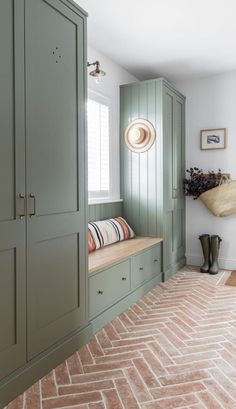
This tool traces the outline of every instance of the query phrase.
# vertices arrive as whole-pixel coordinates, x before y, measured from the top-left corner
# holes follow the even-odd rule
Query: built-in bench
[[[158,238],[144,237],[137,237],[130,240],[116,243],[98,250],[89,255],[89,315],[93,325],[94,332],[96,331],[118,315],[141,297],[158,283],[162,281],[162,239]]]

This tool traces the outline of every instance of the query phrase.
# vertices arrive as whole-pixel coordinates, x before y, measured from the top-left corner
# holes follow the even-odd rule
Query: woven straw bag
[[[231,181],[226,175],[222,175],[220,182],[218,186],[205,192],[200,195],[200,198],[206,206],[215,216],[222,217],[228,216],[236,213],[236,181]]]

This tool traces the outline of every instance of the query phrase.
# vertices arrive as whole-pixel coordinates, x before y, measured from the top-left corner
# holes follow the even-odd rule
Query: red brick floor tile
[[[143,358],[137,358],[133,360],[133,362],[134,364],[141,377],[148,388],[154,388],[160,385],[160,384],[157,379],[153,372],[150,370],[146,362]]]
[[[222,405],[218,402],[217,401],[209,391],[204,391],[197,394],[200,399],[204,404],[207,408],[212,409],[224,409]]]
[[[59,387],[58,390],[59,395],[67,395],[83,393],[98,391],[100,391],[106,389],[110,389],[114,388],[114,383],[110,380],[103,380],[105,381],[100,381],[88,383],[70,385],[62,387]]]
[[[89,349],[87,345],[85,345],[79,350],[79,354],[82,365],[86,365],[93,364],[94,362],[93,358]]]
[[[113,346],[112,348],[104,349],[104,352],[106,356],[109,356],[119,354],[120,356],[120,354],[132,351],[141,351],[139,350],[147,349],[147,345],[142,343],[141,344],[141,340],[138,344],[134,344],[124,345],[119,347]]]
[[[208,373],[203,370],[196,371],[186,372],[179,374],[172,375],[168,375],[163,377],[160,377],[159,380],[163,386],[178,384],[189,382],[193,382],[198,380],[202,380],[211,377]]]
[[[68,368],[67,367],[66,362],[62,363],[62,364],[55,368],[55,375],[56,381],[58,385],[70,384],[70,380]]]
[[[154,399],[159,399],[174,396],[189,394],[202,391],[206,389],[202,382],[191,382],[191,383],[187,383],[164,387],[166,388],[160,387],[152,389],[151,388],[151,393]]]
[[[49,399],[43,401],[43,409],[52,409],[63,408],[69,406],[73,406],[85,403],[87,403],[95,401],[101,401],[101,393],[99,392],[91,392],[93,393],[89,393],[70,395],[60,396],[60,397]]]
[[[195,395],[191,394],[193,395],[188,395],[181,397],[176,397],[158,400],[158,401],[151,402],[144,405],[143,406],[144,409],[174,409],[178,408],[189,407],[190,404],[198,403],[198,400]]]
[[[100,380],[117,379],[118,379],[123,377],[123,373],[122,370],[118,369],[119,370],[109,370],[84,374],[75,376],[72,377],[72,384],[76,384],[87,383],[95,382]],[[130,364],[131,366],[131,361]]]
[[[67,361],[69,373],[71,376],[83,373],[83,370],[81,362],[78,354],[73,354],[72,356],[67,359]]]
[[[124,407],[126,408],[133,409],[138,409],[139,407],[138,403],[126,379],[124,378],[120,379],[117,379],[115,382],[116,388],[117,390]]]
[[[114,389],[111,390],[103,391],[103,394],[105,403],[105,407],[108,409],[123,409],[121,401],[116,390]]]
[[[41,380],[41,389],[42,397],[43,399],[55,396],[57,395],[57,388],[55,375],[53,370]]]
[[[41,402],[40,392],[40,388],[39,383],[37,383],[27,390],[25,398],[25,409],[41,409],[41,405],[40,400]]]
[[[194,368],[194,370],[200,370],[214,368],[215,366],[215,360],[204,360],[206,361],[194,362],[194,365],[191,363],[175,365],[168,366],[166,369],[171,374],[175,374],[187,372],[192,372]]]
[[[110,340],[104,330],[97,332],[97,339],[99,343],[104,350],[104,348],[108,348],[112,347],[112,344]]]
[[[105,409],[104,403],[103,402],[99,402],[97,403],[92,403],[88,404],[88,409]]]
[[[139,402],[143,402],[148,401],[152,399],[152,397],[146,386],[143,381],[135,367],[131,367],[133,368],[129,368],[124,371],[128,381],[136,397]]]
[[[97,357],[105,355],[104,354],[104,353],[101,347],[96,338],[97,337],[93,337],[89,343],[89,345],[88,346],[91,353],[93,357]]]

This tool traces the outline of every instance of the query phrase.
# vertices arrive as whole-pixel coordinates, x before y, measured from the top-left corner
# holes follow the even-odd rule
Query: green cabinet
[[[127,260],[103,271],[94,275],[89,278],[89,293],[90,317],[92,317],[111,305],[125,295],[130,291],[131,282],[130,275],[130,260]]]
[[[28,352],[30,358],[49,347],[64,336],[80,327],[85,321],[85,287],[86,256],[80,256],[86,254],[85,236],[86,232],[85,207],[85,180],[84,93],[84,56],[83,19],[59,2],[38,0],[26,0],[26,71],[27,75],[26,94],[26,128],[27,184],[29,211],[36,214],[27,220],[28,286]]]
[[[165,85],[163,89],[163,155],[165,159],[165,164],[163,167],[164,186],[163,195],[164,206],[163,207],[163,236],[165,239],[165,244],[163,248],[163,263],[165,268],[167,278],[175,269],[179,267],[178,262],[185,259],[185,198],[183,192],[183,182],[185,171],[185,131],[184,127],[185,121],[185,106],[184,99],[171,89]]]
[[[0,407],[2,403],[1,392],[7,375],[11,374],[11,379],[19,375],[22,367],[23,379],[27,368],[33,367],[44,355],[49,356],[53,346],[64,345],[66,338],[77,332],[87,324],[87,219],[85,113],[87,63],[86,52],[86,15],[72,0],[1,0],[0,5],[0,27],[1,49],[0,80],[0,122],[1,126],[0,141],[0,322],[1,329],[0,342]],[[9,380],[6,380],[8,394],[16,392],[10,392]],[[33,380],[28,377],[25,387]],[[18,392],[20,382],[16,381]],[[12,374],[17,368],[16,376]]]
[[[144,282],[150,279],[155,275],[159,274],[161,271],[161,245],[157,245],[149,249],[136,255],[131,258],[131,276],[132,288],[135,288],[140,285]]]
[[[178,92],[170,83],[163,79],[157,79],[121,86],[120,108],[121,112],[121,193],[124,200],[123,207],[123,214],[134,229],[137,235],[163,238],[163,270],[165,280],[185,264],[185,198],[183,194],[183,181],[185,169],[185,97]],[[124,142],[124,132],[129,123],[138,118],[145,118],[152,122],[156,130],[156,140],[152,147],[147,152],[139,153],[131,152]]]
[[[24,57],[21,51],[24,44],[24,36],[23,25],[24,17],[22,0],[11,1],[7,0],[2,0],[0,6],[0,36],[1,40],[0,87],[0,122],[1,126],[0,141],[0,265],[0,379],[7,375],[26,362],[26,318],[25,314],[26,304],[26,262],[25,253],[26,249],[25,218],[20,219],[18,215],[24,212],[25,183],[24,116]]]
[[[161,282],[162,274],[162,243],[160,243],[129,257],[123,261],[104,270],[89,275],[89,316],[92,321],[98,316],[107,311],[106,317],[109,317],[110,312],[109,311],[118,301],[127,299],[137,288],[141,288],[155,277],[159,277]]]

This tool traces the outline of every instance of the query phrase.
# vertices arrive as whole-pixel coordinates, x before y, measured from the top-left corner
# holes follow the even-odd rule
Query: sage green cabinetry
[[[179,267],[179,263],[185,259],[185,198],[183,192],[183,182],[185,171],[185,135],[184,131],[185,115],[185,100],[181,97],[169,87],[166,84],[163,88],[163,156],[164,160],[163,165],[163,235],[165,242],[163,249],[163,263],[165,267],[165,271],[168,276]]]
[[[85,286],[86,272],[85,256],[86,252],[85,239],[86,232],[85,207],[85,181],[84,95],[84,58],[83,19],[72,11],[62,3],[54,0],[26,0],[26,100],[26,141],[27,169],[27,189],[29,196],[29,212],[37,214],[28,218],[27,229],[28,279],[28,352],[30,358],[49,347],[60,338],[77,329],[85,322]]]
[[[147,280],[152,278],[155,274],[161,273],[161,247],[162,246],[158,245],[139,254],[131,258],[131,276],[132,288],[135,288],[140,285]]]
[[[123,214],[139,236],[163,237],[163,270],[165,280],[185,264],[185,199],[183,193],[183,182],[185,166],[185,97],[178,92],[170,83],[163,79],[158,79],[121,86],[121,195],[124,200],[123,207]],[[156,130],[156,140],[151,149],[143,153],[136,153],[129,150],[124,142],[124,131],[128,124],[138,118],[145,118],[152,122]]]
[[[130,291],[131,280],[130,277],[130,262],[131,261],[127,260],[103,271],[94,275],[89,278],[89,292],[90,312],[90,316],[92,317],[111,305],[112,304]]]
[[[90,274],[89,279],[89,314],[91,321],[105,310],[109,310],[118,301],[127,297],[139,287],[150,281],[152,278],[160,276],[160,281],[162,275],[161,271],[162,265],[162,244],[160,243],[127,258],[123,261],[113,265],[109,268]]]
[[[24,55],[21,50],[24,46],[24,38],[23,23],[24,19],[23,6],[23,0],[1,0],[0,7],[0,53],[1,57],[0,68],[0,124],[1,128],[0,139],[0,262],[0,379],[8,374],[26,362],[26,260],[25,256],[26,246],[26,226],[24,218],[20,219],[19,214],[24,212],[25,180],[25,143],[24,120]]]
[[[87,220],[85,114],[87,64],[86,49],[86,15],[72,0],[1,0],[0,5],[0,36],[1,40],[0,95],[0,253],[0,407],[43,374],[43,361],[47,371],[58,362],[58,351],[61,347],[61,361],[65,358],[63,350],[72,353],[72,341],[88,323],[87,293]]]

